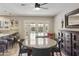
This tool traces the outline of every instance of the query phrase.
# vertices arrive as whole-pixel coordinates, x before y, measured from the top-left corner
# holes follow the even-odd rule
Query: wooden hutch
[[[58,34],[58,39],[62,40],[61,41],[61,45],[60,43],[61,49],[66,55],[71,56],[79,56],[79,31],[69,30],[60,30],[60,32]]]

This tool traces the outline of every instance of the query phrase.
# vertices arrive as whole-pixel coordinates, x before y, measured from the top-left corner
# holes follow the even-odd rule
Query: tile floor
[[[12,49],[11,47],[8,49],[9,50],[4,52],[4,56],[18,56],[19,48],[18,44],[15,44]],[[1,56],[3,56],[1,52],[0,55]]]

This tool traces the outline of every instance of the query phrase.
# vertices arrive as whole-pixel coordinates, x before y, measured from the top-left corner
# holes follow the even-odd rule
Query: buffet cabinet
[[[61,50],[65,55],[72,56],[79,56],[79,32],[77,31],[71,31],[63,30],[59,32],[58,35],[58,39],[62,41],[61,42],[60,46]]]

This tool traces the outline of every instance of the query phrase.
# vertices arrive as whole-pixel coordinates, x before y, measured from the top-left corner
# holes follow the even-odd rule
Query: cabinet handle
[[[74,39],[76,42],[76,36],[74,34]]]
[[[77,54],[78,53],[74,52],[74,56],[77,56]]]
[[[70,41],[67,41],[67,43],[70,43]]]
[[[74,43],[74,49],[76,49],[76,43]]]
[[[69,48],[71,47],[66,47]]]

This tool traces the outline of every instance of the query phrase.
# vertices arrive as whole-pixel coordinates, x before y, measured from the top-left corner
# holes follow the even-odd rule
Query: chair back
[[[32,48],[32,56],[50,56],[50,48]]]
[[[22,39],[18,42],[19,44],[19,45],[20,50],[23,45],[24,39]]]

